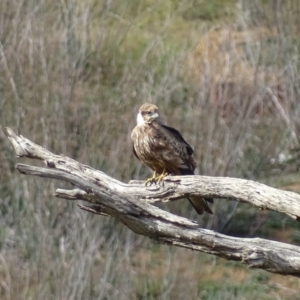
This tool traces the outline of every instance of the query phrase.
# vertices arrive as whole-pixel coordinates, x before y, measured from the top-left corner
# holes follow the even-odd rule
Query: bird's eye
[[[146,114],[149,115],[152,113],[149,111],[147,111]]]

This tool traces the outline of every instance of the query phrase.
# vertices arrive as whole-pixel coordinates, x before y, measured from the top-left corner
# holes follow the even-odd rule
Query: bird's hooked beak
[[[155,114],[154,112],[150,118],[150,120],[158,119],[159,118],[159,114],[155,112]]]

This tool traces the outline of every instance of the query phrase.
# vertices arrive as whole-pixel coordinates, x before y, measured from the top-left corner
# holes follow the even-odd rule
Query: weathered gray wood
[[[298,220],[300,216],[300,196],[295,193],[278,190],[256,182],[242,179],[198,176],[167,177],[161,186],[154,185],[147,188],[142,182],[136,181],[126,184],[108,176],[102,172],[93,169],[63,155],[56,155],[32,142],[20,135],[16,135],[11,129],[6,128],[5,132],[12,144],[18,157],[26,157],[43,160],[47,168],[19,164],[15,165],[18,171],[23,174],[62,180],[74,184],[78,189],[70,190],[56,189],[56,196],[70,200],[82,200],[92,203],[92,206],[80,205],[80,208],[92,213],[111,216],[117,219],[136,233],[144,235],[163,243],[187,248],[212,254],[232,260],[236,260],[254,268],[260,268],[270,272],[288,275],[300,276],[300,247],[288,244],[257,238],[237,238],[228,236],[209,230],[200,228],[196,222],[172,214],[151,205],[155,202],[176,200],[187,195],[199,195],[207,197],[233,199],[253,204],[258,207],[275,210],[291,216]]]

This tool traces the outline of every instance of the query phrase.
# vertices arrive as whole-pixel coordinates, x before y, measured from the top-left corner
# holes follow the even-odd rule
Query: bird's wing
[[[187,154],[188,155],[181,155],[186,157],[186,163],[189,168],[181,168],[180,170],[180,174],[183,175],[194,175],[194,170],[196,167],[196,163],[193,157],[193,152],[194,152],[190,145],[186,142],[179,131],[171,127],[164,125],[161,126],[170,133],[177,141],[176,145],[173,146],[177,147],[180,146],[184,148]],[[205,211],[206,212],[210,214],[214,214],[213,213],[209,207],[207,202],[213,203],[213,199],[211,198],[205,198],[197,196],[191,196],[187,198],[198,214],[202,215]]]
[[[187,152],[190,155],[192,155],[194,152],[192,148],[184,139],[179,131],[174,128],[161,124],[162,127],[172,134],[173,137],[185,145]]]
[[[161,126],[162,130],[167,137],[170,144],[170,145],[173,149],[181,159],[183,163],[183,167],[178,166],[180,170],[177,171],[179,171],[178,175],[193,175],[196,167],[196,162],[193,156],[193,152],[194,152],[192,148],[184,139],[179,131],[174,128],[161,124]],[[187,173],[186,172],[187,170],[191,171]]]

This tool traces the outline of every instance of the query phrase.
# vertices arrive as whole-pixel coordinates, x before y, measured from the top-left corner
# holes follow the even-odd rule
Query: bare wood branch
[[[79,208],[86,211],[91,213],[105,216],[109,216],[109,214],[104,213],[103,210],[103,206],[99,205],[92,205],[88,206],[84,205],[78,205]]]
[[[43,160],[48,168],[17,164],[16,168],[23,174],[63,180],[72,184],[78,188],[71,191],[58,189],[55,196],[71,200],[82,200],[92,203],[92,206],[79,205],[80,208],[92,213],[108,215],[117,219],[136,233],[144,235],[163,243],[187,248],[212,254],[232,260],[237,260],[251,267],[264,269],[270,272],[300,276],[300,247],[288,244],[257,238],[236,238],[217,233],[213,231],[200,228],[195,222],[172,214],[155,207],[151,203],[162,201],[171,201],[190,195],[199,195],[206,197],[233,199],[253,204],[261,208],[272,209],[289,215],[296,219],[300,218],[300,196],[295,193],[278,190],[256,182],[232,178],[219,178],[200,176],[167,177],[163,185],[146,187],[140,182],[135,181],[128,184],[119,181],[63,155],[56,155],[25,138],[17,135],[10,129],[6,127],[5,132],[19,157],[23,156]]]

